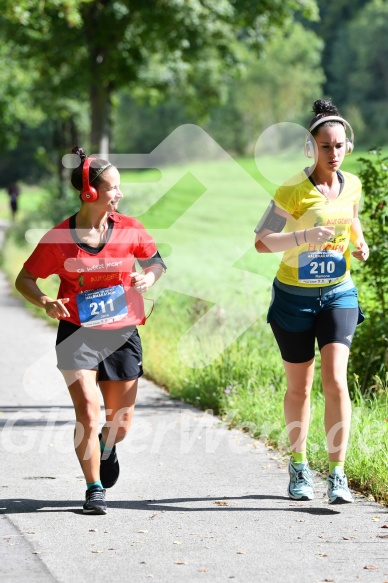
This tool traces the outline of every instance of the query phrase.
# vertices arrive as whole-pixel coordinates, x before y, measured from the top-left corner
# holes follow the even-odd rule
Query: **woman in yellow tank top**
[[[354,131],[330,101],[318,100],[313,104],[314,117],[310,123],[305,145],[305,155],[314,159],[314,164],[306,168],[279,188],[256,229],[255,246],[258,252],[284,252],[275,280],[268,317],[282,356],[287,382],[287,389],[284,401],[284,411],[292,452],[289,467],[290,479],[288,493],[291,498],[299,500],[311,500],[314,496],[314,486],[306,455],[310,408],[310,396],[314,372],[316,339],[321,355],[321,378],[325,401],[325,427],[329,457],[328,500],[335,504],[352,502],[353,498],[348,488],[344,467],[351,417],[351,406],[347,383],[347,369],[350,347],[356,326],[364,317],[358,305],[357,291],[350,275],[350,256],[365,262],[370,254],[357,213],[361,192],[361,183],[356,176],[339,170],[345,156],[353,151]],[[356,249],[351,253],[349,247],[350,241]],[[347,138],[347,129],[351,135]]]

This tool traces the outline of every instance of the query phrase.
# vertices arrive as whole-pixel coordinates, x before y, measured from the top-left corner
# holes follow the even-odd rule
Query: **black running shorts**
[[[141,339],[135,326],[112,330],[98,330],[91,328],[81,327],[61,319],[59,324],[56,343],[57,365],[60,370],[98,370],[98,380],[133,380],[143,375],[142,360],[142,352]]]
[[[317,339],[319,350],[324,346],[331,343],[340,343],[345,345],[350,348],[359,317],[359,308],[340,308],[338,309],[328,310],[321,312],[316,316],[314,326],[308,330],[296,332],[291,332],[283,328],[273,319],[270,324],[284,361],[292,363],[298,363],[307,362],[313,359],[315,355],[315,339]]]

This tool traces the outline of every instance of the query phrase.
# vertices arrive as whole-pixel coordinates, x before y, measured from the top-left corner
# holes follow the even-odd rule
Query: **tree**
[[[229,99],[225,105],[217,108],[212,112],[210,122],[206,127],[223,146],[240,154],[252,151],[254,143],[261,132],[271,124],[289,121],[296,123],[305,123],[313,101],[320,96],[325,78],[320,62],[323,43],[313,31],[304,29],[300,23],[296,23],[288,35],[278,31],[267,44],[262,55],[256,55],[251,52],[247,55],[246,74],[243,79],[232,82]]]
[[[370,0],[336,0],[336,2],[329,2],[326,0],[317,0],[320,17],[319,22],[307,22],[305,27],[313,29],[324,41],[324,46],[322,56],[322,65],[326,79],[324,88],[325,94],[335,96],[335,101],[340,105],[345,105],[343,94],[341,90],[344,84],[340,85],[334,72],[337,64],[343,57],[342,47],[346,44],[346,34],[345,29],[350,22],[355,19],[358,13]],[[346,59],[346,66],[351,67],[353,62]]]
[[[2,137],[1,147],[3,151],[16,145],[18,140],[18,135],[24,126],[35,127],[44,119],[44,114],[40,106],[36,104],[33,98],[32,88],[38,79],[36,71],[30,67],[22,66],[15,56],[16,47],[13,42],[3,43],[0,35],[0,59],[3,64],[0,70],[0,129]]]
[[[299,11],[309,18],[317,17],[315,0],[267,0],[260,2],[253,0],[198,0],[191,2],[176,0],[48,0],[39,0],[3,0],[0,24],[7,38],[13,38],[21,48],[20,57],[33,62],[45,81],[46,91],[52,99],[64,96],[90,102],[92,151],[106,151],[108,147],[112,96],[120,87],[141,85],[159,90],[175,85],[194,87],[199,78],[202,101],[213,100],[219,96],[221,75],[227,76],[238,67],[239,59],[237,37],[256,47],[261,47],[277,28],[289,26],[295,12]]]
[[[47,83],[33,60],[26,58],[25,47],[10,39],[5,40],[4,30],[0,30],[0,58],[3,65],[0,70],[0,128],[2,139],[0,146],[0,186],[2,187],[15,180],[36,181],[47,173],[62,171],[62,159],[64,143],[68,144],[77,140],[78,128],[84,125],[80,120],[80,105],[68,98],[59,96],[55,99],[48,99],[47,90]],[[54,151],[54,157],[49,153]]]
[[[353,120],[358,140],[371,147],[385,144],[387,140],[386,133],[388,114],[386,105],[388,96],[388,50],[386,41],[388,32],[388,3],[383,0],[358,0],[352,4],[347,0],[337,3],[325,3],[328,12],[326,17],[322,12],[323,23],[320,32],[325,39],[326,44],[322,62],[328,77],[326,93],[332,97],[344,115]],[[337,13],[336,24],[334,17]]]
[[[356,105],[361,111],[368,129],[367,139],[370,146],[384,145],[387,141],[386,129],[388,121],[387,102],[388,98],[388,48],[387,44],[388,26],[388,3],[382,0],[373,0],[358,14],[357,18],[350,23],[348,36],[350,48],[354,57],[353,65],[348,74],[348,102]],[[362,38],[363,42],[358,41]]]
[[[34,160],[34,152],[35,148],[33,136],[35,134],[42,140],[40,129],[45,117],[43,110],[35,101],[33,97],[33,88],[38,79],[36,72],[32,67],[22,66],[16,57],[16,48],[12,42],[4,43],[0,32],[0,58],[2,65],[0,72],[0,130],[2,138],[0,145],[0,188],[7,187],[10,183],[20,180],[38,179],[40,175]]]

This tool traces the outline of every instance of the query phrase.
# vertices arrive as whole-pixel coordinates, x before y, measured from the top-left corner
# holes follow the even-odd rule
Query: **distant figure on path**
[[[90,514],[106,514],[105,488],[113,487],[119,476],[119,465],[115,444],[123,440],[130,428],[135,405],[138,379],[143,373],[141,340],[136,327],[145,323],[143,295],[158,279],[166,268],[154,241],[138,220],[119,213],[117,207],[123,195],[120,189],[120,174],[115,166],[103,159],[87,157],[82,147],[75,147],[72,151],[81,163],[72,172],[71,183],[80,192],[81,206],[78,212],[49,231],[42,239],[24,265],[16,281],[16,288],[27,300],[45,310],[50,317],[59,320],[56,349],[59,368],[64,376],[76,412],[76,426],[74,436],[75,449],[87,484],[86,497],[82,512]],[[49,298],[36,284],[38,278],[44,279],[54,273],[59,275],[60,285],[57,299]],[[104,401],[106,422],[99,434],[100,398],[99,387]],[[139,274],[135,268],[135,259],[143,269]]]
[[[14,221],[15,220],[18,209],[18,197],[20,193],[20,189],[15,181],[14,183],[12,183],[8,186],[7,191],[9,197],[12,220]]]
[[[350,275],[350,255],[361,261],[368,260],[369,250],[364,238],[358,214],[358,207],[361,194],[361,183],[355,175],[339,170],[345,155],[352,153],[354,142],[353,131],[349,123],[339,115],[337,108],[328,100],[317,100],[313,106],[314,115],[305,142],[305,156],[314,159],[314,164],[304,169],[278,189],[265,214],[256,229],[255,245],[258,252],[284,252],[273,286],[272,299],[267,317],[280,350],[286,375],[287,389],[284,400],[284,413],[292,452],[289,464],[289,497],[298,500],[311,500],[314,496],[314,486],[306,455],[310,413],[310,394],[313,382],[315,358],[315,338],[321,355],[321,379],[325,402],[325,427],[329,457],[328,502],[333,504],[353,502],[344,471],[344,466],[351,420],[351,405],[347,383],[347,368],[351,344],[356,327],[365,318],[358,304],[357,291]],[[354,245],[355,250],[350,254],[349,242]],[[350,139],[345,133],[350,130]]]

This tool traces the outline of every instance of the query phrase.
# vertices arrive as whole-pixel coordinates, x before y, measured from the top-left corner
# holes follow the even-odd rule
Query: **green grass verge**
[[[145,367],[148,376],[169,390],[171,395],[219,415],[229,423],[276,447],[287,456],[288,446],[283,417],[284,374],[276,345],[265,319],[271,284],[279,259],[272,255],[257,255],[252,247],[254,226],[268,203],[268,192],[273,192],[274,186],[265,182],[252,160],[242,160],[240,166],[226,161],[193,164],[187,169],[180,167],[163,169],[162,179],[158,172],[122,172],[122,180],[125,197],[121,205],[122,212],[138,216],[155,237],[168,265],[168,271],[153,292],[158,299],[151,319],[140,331],[145,349]],[[346,468],[352,486],[374,495],[376,499],[388,503],[388,472],[387,389],[385,385],[373,399],[367,399],[354,387],[353,422]],[[196,354],[183,354],[179,349],[179,341],[185,334],[214,303],[224,305],[253,306],[259,315],[234,342],[207,366],[190,366],[187,361]],[[323,423],[324,401],[320,387],[318,358],[312,401],[311,427],[309,437],[309,457],[312,467],[323,472],[327,471],[327,456]],[[10,280],[14,279],[29,251],[10,236],[5,243],[4,266]],[[227,328],[221,309],[215,316],[214,325],[226,334]],[[47,293],[54,294],[57,284],[54,278],[41,284]],[[348,157],[343,168],[357,173],[357,159]],[[197,344],[203,352],[214,347]],[[227,323],[237,327],[238,321]]]

